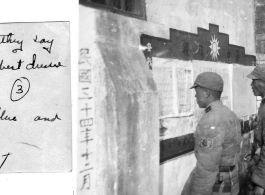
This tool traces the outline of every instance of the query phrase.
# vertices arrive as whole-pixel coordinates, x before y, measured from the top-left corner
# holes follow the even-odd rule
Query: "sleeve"
[[[265,189],[265,148],[264,139],[263,141],[263,145],[261,146],[260,157],[257,165],[256,168],[253,173],[251,177],[252,181],[257,185]],[[262,122],[260,126],[261,129],[260,129],[263,134],[265,133],[265,119],[263,116]]]
[[[198,145],[199,145],[197,153],[197,162],[195,170],[194,181],[192,188],[192,194],[197,195],[201,194],[202,195],[211,195],[213,187],[216,180],[216,175],[218,174],[220,161],[223,148],[222,144],[223,145],[226,129],[223,122],[219,120],[217,121],[212,116],[207,122],[206,124],[200,126],[200,133],[198,137]]]

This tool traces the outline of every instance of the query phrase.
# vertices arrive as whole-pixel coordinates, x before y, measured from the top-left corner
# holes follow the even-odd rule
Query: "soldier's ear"
[[[205,88],[204,87],[205,96],[208,97],[211,95],[211,91],[209,89]]]
[[[265,82],[261,80],[257,80],[258,86],[259,87],[263,89],[264,91],[265,87]]]
[[[257,79],[259,80],[255,80],[255,87],[258,91],[264,95],[265,95],[265,82],[261,80]]]

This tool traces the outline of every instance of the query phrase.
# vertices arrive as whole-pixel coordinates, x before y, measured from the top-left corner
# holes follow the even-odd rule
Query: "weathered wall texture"
[[[255,55],[255,45],[254,26],[255,22],[254,15],[254,1],[244,0],[171,0],[146,0],[147,8],[147,20],[154,23],[160,24],[164,24],[166,28],[176,28],[176,29],[190,32],[197,33],[197,27],[208,29],[210,23],[218,25],[220,32],[229,34],[230,38],[230,44],[242,46],[246,48],[246,54]]]
[[[255,25],[256,43],[257,60],[257,64],[261,65],[265,65],[265,1],[263,0],[255,0],[255,12],[256,10]]]
[[[138,23],[139,29],[142,24],[134,19],[128,19],[125,17],[80,6],[80,29],[81,33],[80,42],[80,52],[85,48],[89,48],[89,53],[88,58],[92,67],[94,86],[95,107],[94,118],[94,133],[92,138],[94,142],[93,152],[90,156],[93,161],[93,169],[90,173],[90,187],[82,190],[82,175],[78,175],[80,184],[78,190],[80,194],[88,194],[125,195],[141,195],[143,194],[158,195],[159,185],[159,141],[158,96],[155,84],[150,71],[148,67],[144,56],[139,48],[139,31],[134,28]],[[78,171],[82,171],[82,165],[79,165]],[[86,177],[86,184],[88,181],[88,177]]]
[[[174,159],[165,163],[160,165],[160,171],[159,175],[160,179],[159,188],[159,194],[162,195],[162,194],[167,195],[180,195],[182,189],[183,189],[185,182],[188,178],[191,171],[195,166],[196,165],[196,161],[195,157],[192,151],[192,154],[190,153],[184,155],[180,157],[181,159],[182,160],[178,160]]]
[[[106,180],[108,184],[102,189],[100,184],[98,187],[103,190],[101,194],[153,194],[158,188],[158,132],[156,132],[158,125],[158,120],[157,116],[158,110],[158,101],[154,83],[151,77],[141,65],[144,61],[143,57],[136,51],[129,47],[125,48],[120,48],[115,45],[110,45],[98,43],[99,52],[103,56],[97,56],[95,60],[98,62],[103,58],[103,63],[98,63],[95,67],[95,88],[96,106],[95,121],[98,134],[98,146],[97,155],[100,156],[97,170],[100,174],[98,182]]]
[[[82,194],[103,194],[112,195],[137,194],[154,195],[158,194],[177,195],[181,193],[184,184],[196,162],[192,152],[165,162],[159,166],[159,124],[158,95],[156,87],[142,50],[139,50],[141,33],[163,38],[169,38],[169,27],[190,32],[197,33],[197,27],[209,29],[209,22],[220,26],[218,31],[229,34],[230,43],[245,47],[247,54],[255,55],[254,22],[254,6],[252,1],[242,0],[227,1],[223,0],[168,0],[164,1],[158,0],[146,0],[147,21],[140,20],[80,5],[80,39],[79,48],[89,48],[94,75],[95,93],[95,152],[96,156],[94,160],[95,166],[90,188]],[[194,132],[195,126],[190,117],[166,119],[167,132],[165,137],[179,136]]]

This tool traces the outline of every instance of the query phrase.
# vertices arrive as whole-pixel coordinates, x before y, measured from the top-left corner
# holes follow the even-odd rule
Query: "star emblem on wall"
[[[210,55],[212,55],[212,59],[214,60],[218,60],[218,55],[220,55],[218,50],[221,48],[218,46],[219,42],[217,36],[215,39],[215,34],[213,38],[211,35],[212,39],[211,41],[210,39],[211,45],[209,47],[211,48],[211,52]]]

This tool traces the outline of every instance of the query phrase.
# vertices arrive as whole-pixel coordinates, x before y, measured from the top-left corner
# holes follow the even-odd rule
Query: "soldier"
[[[261,96],[262,98],[261,104],[259,109],[258,112],[258,122],[257,127],[254,131],[254,138],[252,159],[250,163],[251,175],[251,181],[253,182],[254,194],[257,195],[262,195],[264,194],[265,184],[265,142],[264,144],[265,136],[265,67],[256,66],[254,69],[249,75],[246,76],[251,79],[252,79],[252,81],[251,86],[255,97],[256,96]]]
[[[240,123],[236,115],[224,105],[220,99],[223,88],[223,80],[218,74],[211,72],[205,72],[200,74],[199,74],[191,88],[195,88],[196,93],[195,97],[200,108],[205,108],[205,113],[199,121],[194,134],[195,144],[195,148],[194,150],[197,161],[196,166],[190,175],[186,183],[182,192],[182,195],[228,195],[237,195],[239,191],[238,174],[238,164],[240,156],[241,128]]]

